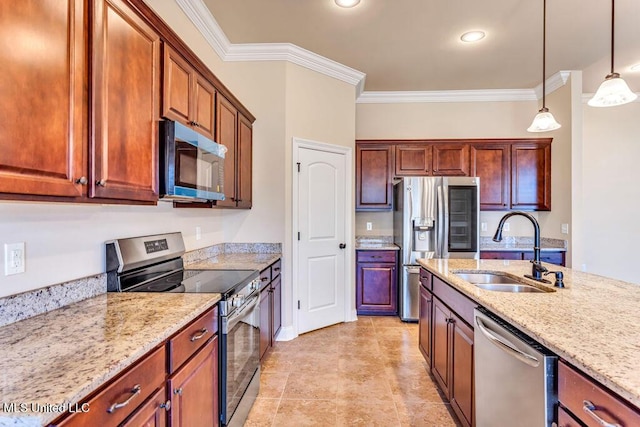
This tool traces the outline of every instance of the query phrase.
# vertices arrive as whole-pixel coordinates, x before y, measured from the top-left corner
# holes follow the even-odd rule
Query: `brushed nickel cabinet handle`
[[[190,341],[193,342],[198,340],[204,337],[208,332],[207,328],[204,328],[200,330],[198,334],[194,335],[190,338]]]
[[[623,427],[619,424],[615,424],[607,422],[594,412],[598,409],[592,402],[588,400],[583,400],[583,410],[588,414],[600,425],[604,427]]]
[[[109,407],[107,410],[108,413],[112,413],[116,410],[126,406],[141,392],[141,387],[139,384],[134,386],[131,390],[132,395],[126,400],[125,401],[120,403],[116,403]]]
[[[75,181],[77,184],[86,185],[88,183],[88,179],[84,176],[81,177]]]
[[[96,181],[96,185],[103,187],[106,187],[106,181],[105,179],[101,179],[101,180]]]

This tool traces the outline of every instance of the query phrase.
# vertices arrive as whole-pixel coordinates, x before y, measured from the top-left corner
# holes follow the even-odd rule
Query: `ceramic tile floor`
[[[425,426],[456,426],[450,405],[445,404],[418,349],[418,324],[403,323],[396,317],[360,317],[358,321],[333,326],[305,334],[289,342],[278,342],[262,363],[261,389],[258,399],[254,405],[245,426],[299,427],[304,426]]]

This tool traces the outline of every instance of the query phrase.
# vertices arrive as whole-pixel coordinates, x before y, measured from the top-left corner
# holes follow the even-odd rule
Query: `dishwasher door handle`
[[[532,367],[539,367],[540,361],[536,358],[519,350],[515,345],[503,337],[498,336],[492,333],[486,326],[478,316],[474,319],[479,329],[487,339],[499,348],[526,364]]]

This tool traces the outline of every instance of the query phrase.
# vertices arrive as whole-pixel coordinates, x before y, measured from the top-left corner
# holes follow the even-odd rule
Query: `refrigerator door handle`
[[[445,244],[447,228],[448,228],[446,224],[447,220],[446,219],[445,200],[443,192],[443,186],[437,186],[437,232],[436,258],[445,258],[446,248]]]

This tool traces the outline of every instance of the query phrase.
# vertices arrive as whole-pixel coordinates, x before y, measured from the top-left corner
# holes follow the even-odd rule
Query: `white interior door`
[[[346,241],[345,212],[348,181],[346,177],[346,154],[300,147],[298,153],[299,170],[298,175],[298,228],[299,232],[298,251],[298,271],[296,283],[298,288],[299,309],[298,314],[298,334],[345,321],[345,289],[348,270],[346,269],[345,256],[347,249],[341,247]]]

